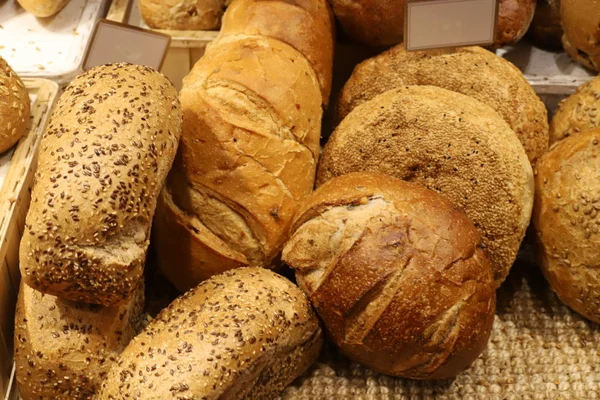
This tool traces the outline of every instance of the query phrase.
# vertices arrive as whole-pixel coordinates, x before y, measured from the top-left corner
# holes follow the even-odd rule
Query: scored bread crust
[[[210,30],[219,28],[226,4],[229,1],[223,0],[140,0],[139,3],[140,14],[149,27],[157,29],[186,30]]]
[[[317,186],[321,185],[333,177],[351,172],[364,171],[384,173],[404,180],[417,182],[444,195],[467,214],[481,233],[484,246],[492,264],[497,286],[504,281],[514,261],[530,220],[534,189],[532,169],[517,136],[493,109],[470,97],[433,86],[411,86],[388,91],[355,108],[336,129],[323,150],[317,175]]]
[[[0,57],[0,153],[4,152],[13,146],[26,132],[28,125],[30,113],[30,102],[28,92],[22,81],[3,58]]]
[[[164,76],[149,68],[127,64],[112,64],[91,69],[78,77],[67,87],[57,104],[50,122],[41,140],[38,165],[30,206],[20,247],[20,268],[25,282],[40,291],[66,299],[104,305],[118,304],[130,298],[143,275],[143,270],[157,198],[175,155],[181,130],[181,111],[175,88]]]
[[[495,293],[490,263],[479,246],[480,240],[478,232],[463,213],[457,210],[443,197],[421,186],[373,173],[350,173],[330,180],[318,189],[304,202],[295,219],[291,237],[283,250],[283,260],[295,269],[298,282],[311,299],[335,343],[349,357],[377,371],[387,374],[417,379],[440,379],[453,376],[469,365],[484,349],[490,334],[494,317]]]
[[[517,68],[509,62],[480,47],[470,47],[460,48],[451,54],[438,50],[407,52],[402,45],[398,45],[373,58],[367,60],[358,65],[340,93],[336,111],[336,118],[339,122],[357,106],[388,90],[407,85],[431,85],[468,95],[488,105],[498,112],[517,134],[532,164],[548,149],[548,120],[545,106]]]
[[[50,17],[56,14],[64,8],[68,4],[70,0],[18,0],[18,3],[28,12],[32,14],[37,17],[42,18]]]
[[[600,323],[600,257],[599,245],[600,241],[600,217],[597,213],[600,209],[600,193],[598,182],[600,178],[600,169],[597,161],[600,156],[600,128],[596,128],[559,141],[538,163],[536,169],[536,196],[533,221],[535,227],[538,247],[538,256],[542,270],[550,284],[561,300],[577,312],[596,323]]]
[[[596,1],[582,0],[561,0],[560,8],[561,22],[564,33],[562,39],[564,49],[569,55],[574,60],[593,70],[600,72],[600,3]]]
[[[215,276],[178,298],[158,315],[128,346],[110,371],[97,400],[137,399],[160,400],[175,397],[192,399],[272,399],[316,360],[323,341],[318,319],[304,293],[289,281],[271,271],[260,268],[241,268]]]
[[[141,316],[144,305],[144,286],[142,282],[136,290],[134,295],[128,302],[118,306],[105,307],[63,300],[51,295],[46,295],[21,283],[15,317],[15,352],[16,376],[20,394],[23,400],[51,399],[62,400],[83,400],[91,398],[97,391],[107,375],[111,365],[140,328]]]

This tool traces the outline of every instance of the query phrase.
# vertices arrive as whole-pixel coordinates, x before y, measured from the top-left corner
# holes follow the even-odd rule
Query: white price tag
[[[96,66],[110,63],[125,62],[152,67],[158,71],[162,65],[171,40],[169,35],[164,34],[107,20],[100,20],[97,24],[88,46],[83,64],[83,71]]]
[[[465,46],[472,45],[488,45],[493,43],[494,39],[498,5],[497,0],[407,0],[405,18],[405,46],[407,50],[420,50],[436,48]]]

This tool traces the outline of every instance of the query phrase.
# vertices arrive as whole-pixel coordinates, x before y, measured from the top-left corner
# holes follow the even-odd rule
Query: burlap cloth
[[[563,305],[548,286],[538,269],[533,263],[529,251],[521,254],[508,279],[498,291],[498,302],[494,329],[487,349],[470,368],[451,380],[437,383],[409,381],[381,375],[350,361],[337,353],[332,345],[326,345],[318,362],[303,376],[294,382],[282,395],[282,399],[469,399],[600,399],[600,374],[597,367],[600,361],[600,331],[598,326],[582,318]]]

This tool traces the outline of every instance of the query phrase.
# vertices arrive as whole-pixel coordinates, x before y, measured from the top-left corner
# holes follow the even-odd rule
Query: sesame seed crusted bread
[[[536,196],[533,219],[538,243],[538,256],[542,270],[547,279],[559,298],[574,310],[596,323],[600,323],[600,258],[599,243],[600,217],[597,213],[600,209],[600,190],[597,185],[600,178],[600,168],[597,161],[600,156],[600,128],[596,128],[559,141],[536,165]]]
[[[449,201],[438,194],[421,186],[378,174],[368,173],[350,173],[332,179],[317,189],[302,205],[293,224],[293,233],[283,250],[283,260],[295,269],[298,282],[308,295],[337,346],[352,359],[385,374],[416,379],[441,379],[453,376],[471,364],[485,348],[492,329],[495,309],[495,290],[491,266],[480,245],[479,234],[466,215],[455,209]]]
[[[68,4],[70,0],[18,0],[18,2],[25,10],[39,18],[43,18],[50,17],[56,14],[61,10]]]
[[[179,297],[158,315],[141,334],[134,338],[112,367],[97,400],[137,399],[142,400],[187,399],[272,399],[316,360],[323,340],[319,322],[304,293],[289,281],[271,271],[260,268],[241,268],[215,276]]]
[[[97,391],[108,373],[110,367],[120,353],[137,333],[144,304],[144,288],[142,282],[136,290],[134,295],[129,301],[118,306],[106,307],[62,300],[52,295],[43,294],[24,284],[20,288],[15,318],[15,332],[14,336],[15,350],[16,374],[20,394],[23,400],[53,399],[60,400],[82,400],[91,398]]]
[[[548,149],[548,120],[546,108],[521,73],[514,65],[491,52],[479,47],[465,47],[448,54],[438,50],[427,51],[407,52],[402,45],[398,45],[358,65],[340,94],[337,106],[336,115],[338,123],[355,107],[390,89],[406,85],[427,85],[436,86],[470,96],[488,105],[498,112],[517,134],[532,164]]]
[[[141,278],[157,199],[176,152],[181,131],[181,111],[175,88],[164,76],[147,67],[124,64],[112,64],[91,69],[78,77],[68,86],[58,102],[50,123],[41,141],[39,158],[31,202],[20,247],[20,267],[25,282],[40,291],[66,299],[104,305],[118,304],[131,297]]]
[[[15,73],[4,59],[0,57],[0,153],[9,149],[25,134],[29,120],[30,112],[30,102],[28,93],[25,86],[17,74]]]
[[[482,236],[482,242],[491,261],[497,286],[503,282],[513,264],[530,219],[533,203],[534,182],[531,166],[517,136],[497,113],[486,105],[470,97],[433,86],[410,86],[388,91],[355,108],[336,129],[323,150],[317,175],[317,186],[321,185],[333,177],[351,172],[364,171],[384,173],[404,180],[417,182],[447,197],[459,208],[465,211]]]
[[[157,29],[186,30],[206,30],[219,29],[223,13],[229,1],[225,0],[139,0],[139,7],[141,16],[149,27]]]

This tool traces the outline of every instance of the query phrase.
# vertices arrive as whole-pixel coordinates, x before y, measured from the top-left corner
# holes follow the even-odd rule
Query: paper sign
[[[95,66],[111,63],[124,62],[152,67],[156,70],[160,70],[170,44],[171,36],[140,28],[101,19],[96,26],[86,53],[82,69],[87,70]]]
[[[405,46],[407,50],[419,50],[436,48],[466,46],[471,45],[487,45],[492,44],[494,40],[497,11],[497,0],[408,0],[405,16]]]

